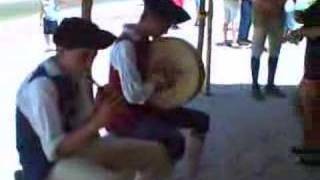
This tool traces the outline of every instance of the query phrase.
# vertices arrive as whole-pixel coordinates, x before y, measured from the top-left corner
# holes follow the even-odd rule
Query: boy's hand
[[[96,127],[105,127],[108,122],[113,115],[119,113],[124,112],[126,106],[125,105],[123,98],[120,93],[115,90],[111,87],[107,85],[107,86],[99,88],[97,93],[95,105],[93,113],[93,123],[95,123]]]
[[[292,31],[289,33],[288,34],[286,38],[289,42],[296,44],[298,44],[303,38],[303,36],[299,28],[298,30]]]

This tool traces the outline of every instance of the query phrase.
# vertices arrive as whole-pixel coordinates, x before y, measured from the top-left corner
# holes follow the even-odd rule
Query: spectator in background
[[[235,20],[237,16],[237,14],[239,10],[239,0],[224,0],[224,1],[225,21],[223,26],[224,38],[224,45],[231,46],[233,46],[236,42],[236,37],[237,29],[235,26]],[[228,28],[231,24],[232,38],[232,42],[228,41]]]
[[[282,43],[284,30],[285,16],[284,7],[286,0],[253,0],[253,4],[254,22],[253,20],[254,27],[253,44],[252,48],[251,65],[252,78],[253,82],[252,87],[252,95],[255,99],[260,100],[264,100],[265,98],[260,89],[260,85],[258,83],[258,78],[260,66],[260,58],[262,53],[264,49],[264,45],[267,37],[268,37],[270,50],[269,54],[268,67],[268,82],[265,88],[266,94],[271,95],[277,97],[285,97],[285,95],[274,83],[275,76],[280,52]]]
[[[252,21],[252,0],[242,0],[241,3],[241,13],[239,31],[237,43],[241,46],[244,45],[249,45],[251,42],[248,38],[249,33]]]
[[[298,23],[295,19],[296,1],[297,0],[287,0],[286,5],[285,3],[286,20],[285,26],[284,41],[287,41],[286,36],[291,33],[291,32],[296,30],[300,28],[301,28],[302,25]]]
[[[46,48],[45,51],[48,51],[56,49],[50,46],[53,45],[52,41],[52,37],[56,30],[58,26],[58,10],[59,12],[58,0],[40,0],[40,4],[41,8],[40,13],[40,25],[44,26],[43,27],[43,31],[46,44]]]
[[[195,0],[196,10],[197,15],[196,19],[195,26],[199,26],[200,20],[200,4],[202,0]]]

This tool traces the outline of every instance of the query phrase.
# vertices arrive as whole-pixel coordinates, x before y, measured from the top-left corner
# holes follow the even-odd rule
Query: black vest
[[[43,180],[47,177],[50,170],[54,163],[48,161],[41,146],[40,140],[38,136],[32,128],[29,121],[18,107],[16,110],[16,147],[18,151],[21,165],[22,165],[24,177],[24,180]],[[33,73],[29,81],[29,83],[33,80],[40,77],[46,77],[53,81],[59,93],[58,105],[64,119],[68,119],[75,111],[71,103],[76,95],[75,91],[76,87],[72,85],[71,80],[63,76],[50,76],[47,72],[43,66],[39,66]],[[66,120],[63,124],[63,127],[66,133],[71,130],[70,126]]]

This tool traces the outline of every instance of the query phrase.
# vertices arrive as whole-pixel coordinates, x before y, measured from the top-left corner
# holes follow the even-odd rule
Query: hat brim
[[[173,19],[173,23],[177,24],[185,22],[191,19],[190,15],[181,7],[175,6],[175,11]]]
[[[101,30],[98,31],[100,32],[97,32],[94,42],[96,43],[94,43],[92,48],[97,49],[104,49],[111,45],[116,40],[116,36],[111,33],[107,31]]]

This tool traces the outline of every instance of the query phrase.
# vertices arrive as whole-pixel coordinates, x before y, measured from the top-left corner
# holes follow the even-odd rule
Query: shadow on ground
[[[306,167],[296,163],[296,157],[290,153],[290,147],[301,143],[302,136],[302,126],[300,118],[295,112],[294,99],[297,87],[291,86],[282,86],[288,97],[283,99],[269,97],[263,102],[256,102],[250,95],[251,85],[212,85],[211,90],[212,96],[204,96],[200,95],[187,106],[202,110],[210,114],[211,118],[211,131],[207,137],[207,142],[203,161],[201,161],[200,180],[213,180],[213,179],[226,180],[316,180],[320,179],[320,173],[319,168]],[[184,160],[177,167],[177,171],[176,179],[183,179],[182,175],[185,170],[184,165]]]

